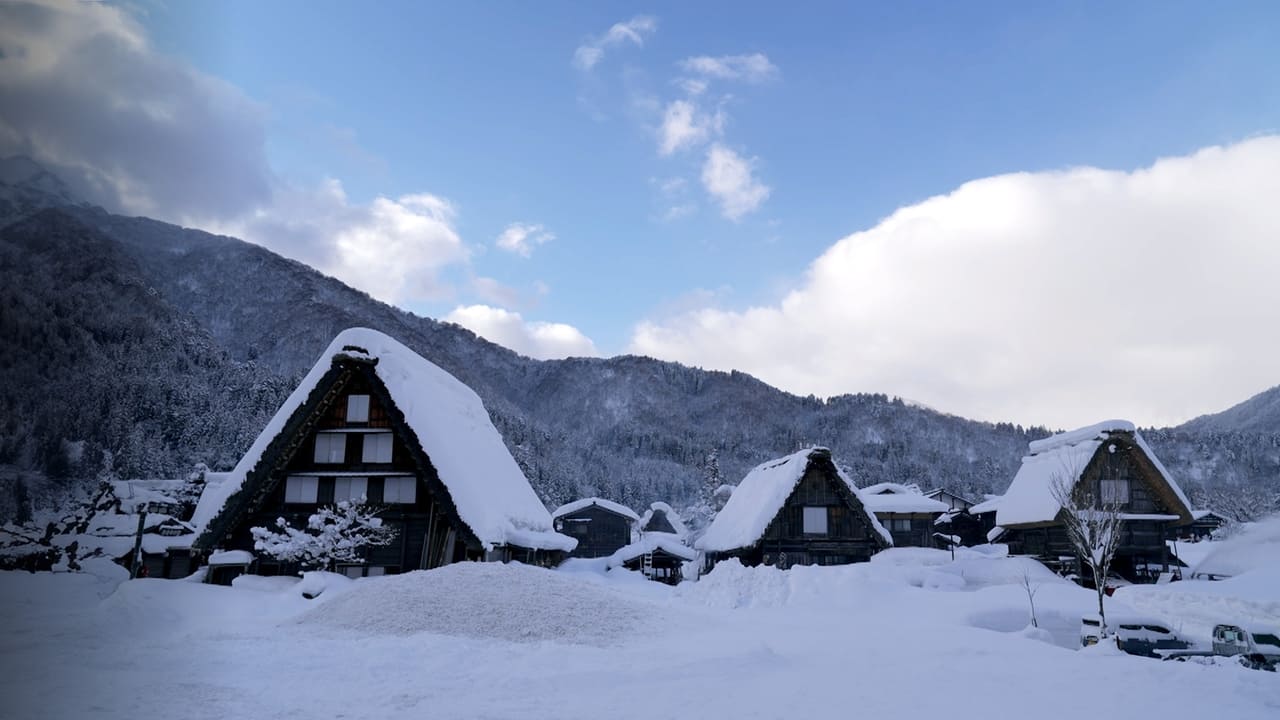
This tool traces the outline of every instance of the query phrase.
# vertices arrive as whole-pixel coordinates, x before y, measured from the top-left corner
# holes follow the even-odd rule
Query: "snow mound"
[[[658,607],[631,599],[611,589],[565,574],[520,564],[460,563],[433,570],[357,580],[347,591],[302,616],[300,624],[347,629],[366,634],[403,635],[427,633],[518,642],[551,641],[570,644],[602,646],[615,645],[645,629],[664,625]]]
[[[1280,570],[1280,516],[1273,516],[1248,526],[1237,535],[1219,543],[1195,566],[1191,576],[1212,575],[1227,577],[1239,575],[1248,571],[1265,569]]]

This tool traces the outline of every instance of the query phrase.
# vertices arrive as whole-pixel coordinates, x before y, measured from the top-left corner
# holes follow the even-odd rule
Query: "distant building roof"
[[[709,551],[723,551],[752,546],[758,541],[803,477],[811,461],[817,457],[830,458],[830,451],[825,448],[810,448],[762,463],[747,474],[704,534],[696,544],[699,549]],[[865,505],[868,496],[856,488],[844,473],[832,463],[840,479],[856,498]],[[892,538],[872,513],[867,512],[867,518],[871,526],[888,545],[892,546]]]
[[[556,518],[579,511],[592,506],[596,506],[606,510],[623,516],[636,523],[640,522],[640,516],[629,508],[616,502],[596,497],[587,497],[562,505],[551,513],[552,517]]]

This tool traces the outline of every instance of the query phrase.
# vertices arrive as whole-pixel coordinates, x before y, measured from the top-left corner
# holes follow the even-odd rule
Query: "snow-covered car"
[[[1216,656],[1241,656],[1244,664],[1252,668],[1275,671],[1280,663],[1280,634],[1269,628],[1246,628],[1238,625],[1222,624],[1215,626],[1213,633],[1213,651]]]
[[[1180,637],[1162,620],[1151,617],[1127,615],[1109,617],[1108,625],[1117,647],[1126,653],[1146,657],[1160,657],[1164,651],[1174,651],[1185,650],[1191,647],[1191,643]],[[1081,643],[1083,647],[1098,644],[1100,635],[1099,630],[1101,624],[1098,615],[1083,616],[1081,623]]]

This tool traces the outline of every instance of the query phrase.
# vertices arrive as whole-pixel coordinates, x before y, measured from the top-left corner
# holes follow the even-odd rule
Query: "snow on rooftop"
[[[972,505],[969,509],[970,514],[976,515],[997,510],[1003,497],[1002,495],[992,495],[988,494],[984,501]]]
[[[1134,424],[1126,420],[1112,419],[1074,430],[1056,434],[1044,439],[1029,442],[1029,454],[1034,455],[1050,451],[1063,446],[1079,444],[1091,440],[1104,438],[1111,432],[1137,432]]]
[[[685,561],[693,561],[697,556],[697,552],[683,544],[674,536],[668,533],[651,533],[645,535],[639,540],[621,548],[609,557],[607,566],[611,568],[620,566],[636,558],[660,549]]]
[[[660,501],[652,502],[650,507],[641,518],[640,523],[640,528],[643,529],[653,517],[656,512],[662,512],[675,531],[675,535],[680,538],[687,537],[687,528],[678,513],[667,503]]]
[[[252,563],[254,559],[254,555],[250,552],[245,550],[232,550],[226,551],[216,552],[210,555],[208,562],[210,566],[223,565],[246,565]]]
[[[867,509],[874,513],[939,513],[948,511],[951,506],[940,501],[924,496],[917,487],[911,487],[898,484],[885,482],[860,489],[860,496]]]
[[[191,522],[201,533],[241,486],[266,449],[328,371],[336,354],[378,361],[373,367],[438,472],[461,518],[487,549],[510,543],[540,549],[572,550],[577,541],[552,531],[551,518],[501,439],[478,395],[459,380],[389,336],[374,330],[353,327],[338,334],[294,392],[289,396],[231,473],[207,473],[206,486]],[[352,346],[363,350],[343,349]]]
[[[998,504],[996,522],[1003,526],[1048,522],[1055,519],[1062,507],[1053,496],[1052,487],[1059,478],[1067,478],[1073,482],[1079,477],[1098,449],[1114,432],[1131,434],[1134,444],[1143,452],[1184,506],[1189,508],[1189,502],[1178,485],[1132,423],[1124,420],[1110,420],[1029,443],[1029,455],[1025,457],[1009,489]]]
[[[830,453],[826,448],[810,448],[760,464],[747,474],[703,535],[695,544],[698,549],[706,551],[725,551],[751,546],[760,538],[801,479],[814,453]],[[867,515],[872,526],[888,544],[893,545],[891,536],[871,513]],[[857,489],[845,474],[837,468],[838,474],[853,494],[866,504],[867,496]]]
[[[584,498],[562,505],[550,514],[554,519],[592,506],[596,506],[626,517],[634,522],[640,522],[640,516],[629,508],[616,502],[596,497]]]

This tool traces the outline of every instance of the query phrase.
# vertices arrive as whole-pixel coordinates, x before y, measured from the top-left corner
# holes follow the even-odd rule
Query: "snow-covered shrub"
[[[256,550],[285,562],[297,562],[306,570],[332,569],[336,563],[364,563],[363,548],[389,545],[397,535],[395,528],[384,526],[377,514],[382,510],[360,502],[341,501],[336,506],[322,507],[309,517],[305,529],[294,528],[283,518],[276,519],[277,530],[261,527],[251,528]]]

